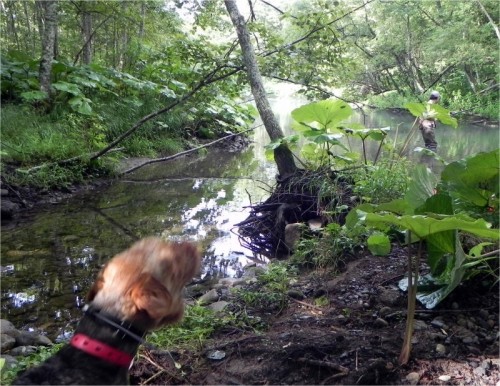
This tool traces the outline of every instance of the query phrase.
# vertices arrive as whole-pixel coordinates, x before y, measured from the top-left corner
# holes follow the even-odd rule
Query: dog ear
[[[168,291],[159,281],[149,274],[143,273],[133,285],[129,293],[130,297],[137,313],[144,312],[157,324],[166,317],[170,318],[169,314],[172,314],[172,318],[176,320],[182,316],[182,309],[173,309],[172,297]]]

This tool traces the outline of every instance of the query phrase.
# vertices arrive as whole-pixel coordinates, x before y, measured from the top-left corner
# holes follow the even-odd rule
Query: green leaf
[[[373,234],[368,238],[367,243],[368,248],[373,255],[378,256],[385,256],[389,254],[391,249],[391,244],[388,236],[381,233],[376,233],[378,234]]]
[[[49,95],[45,92],[41,91],[27,91],[29,92],[24,92],[20,94],[21,97],[24,101],[29,102],[38,101],[46,99]]]
[[[421,103],[412,102],[404,105],[404,109],[405,107],[413,116],[418,117],[422,117],[425,111],[426,111],[426,107],[425,105]]]
[[[81,91],[77,85],[73,83],[64,82],[62,81],[58,81],[60,82],[53,83],[51,86],[57,90],[69,93],[76,96],[83,95]]]
[[[432,171],[423,164],[418,164],[412,171],[410,181],[408,185],[408,189],[405,195],[405,200],[408,204],[409,211],[406,214],[412,214],[416,208],[423,205],[428,198],[433,195],[437,184],[437,178]]]
[[[467,159],[454,162],[446,166],[441,175],[445,188],[449,191],[453,198],[459,199],[462,202],[469,203],[481,207],[485,207],[494,193],[498,198],[499,182],[500,149],[485,153],[480,153],[473,157]]]
[[[292,117],[295,121],[310,124],[316,122],[320,125],[319,127],[323,129],[333,128],[337,127],[340,122],[350,117],[352,113],[352,109],[346,102],[339,100],[333,100],[329,99],[307,104],[292,111]]]
[[[86,115],[92,115],[93,111],[90,105],[90,103],[92,103],[90,99],[83,97],[78,96],[70,99],[68,102],[73,110],[76,111],[81,114]]]
[[[389,213],[382,214],[370,213],[359,213],[368,225],[376,225],[379,223],[389,223],[407,229],[416,234],[419,238],[424,239],[430,235],[440,232],[451,230],[461,230],[473,234],[477,236],[495,240],[500,240],[500,235],[497,229],[490,229],[490,224],[482,219],[475,220],[465,215],[457,215],[447,216],[443,215],[434,217],[430,217],[421,215],[407,215],[399,216]]]

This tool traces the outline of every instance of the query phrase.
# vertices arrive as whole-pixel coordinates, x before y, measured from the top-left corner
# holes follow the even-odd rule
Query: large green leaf
[[[77,96],[72,98],[68,101],[68,102],[73,110],[74,110],[81,114],[86,115],[92,115],[93,111],[90,105],[91,101],[90,99],[83,97]]]
[[[80,96],[83,95],[79,87],[75,84],[62,81],[58,81],[60,82],[53,83],[51,86],[57,90],[69,93],[76,96]]]
[[[454,215],[450,216],[444,215],[433,215],[433,217],[421,215],[408,215],[398,216],[391,213],[380,214],[363,212],[358,210],[358,215],[369,225],[375,226],[380,223],[387,223],[398,226],[404,229],[407,229],[416,234],[419,238],[424,239],[430,235],[440,232],[452,230],[461,230],[475,235],[481,237],[495,240],[499,240],[500,236],[497,229],[490,229],[490,224],[482,219],[475,220],[465,215]]]
[[[443,124],[457,128],[458,124],[457,120],[450,115],[450,111],[437,104],[426,104],[411,102],[413,103],[407,103],[404,107],[409,110],[412,115],[424,119],[436,119]]]
[[[480,153],[473,157],[448,164],[441,174],[441,178],[446,188],[454,198],[457,198],[463,202],[467,202],[480,207],[486,206],[491,197],[494,193],[498,198],[499,184],[500,151],[499,149],[486,153]]]
[[[434,194],[438,180],[432,171],[423,164],[419,164],[413,168],[410,174],[411,178],[408,185],[408,189],[405,195],[405,200],[408,204],[409,210],[405,213],[410,214],[414,213],[415,209],[423,205],[427,199]]]
[[[333,100],[329,99],[308,104],[293,110],[291,114],[293,119],[298,122],[311,125],[312,123],[317,122],[322,129],[336,128],[339,123],[350,117],[352,113],[352,109],[346,102],[339,100]]]

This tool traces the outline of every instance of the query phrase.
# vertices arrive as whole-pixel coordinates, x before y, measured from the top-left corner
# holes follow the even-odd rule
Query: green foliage
[[[344,101],[328,99],[307,104],[292,111],[293,122],[292,127],[306,143],[301,148],[301,153],[311,168],[320,168],[326,166],[333,168],[356,162],[361,156],[353,152],[345,146],[341,139],[352,137],[362,139],[362,154],[365,165],[368,161],[365,150],[365,140],[372,140],[377,141],[380,148],[390,128],[367,128],[360,124],[346,122],[352,115],[352,108]],[[295,144],[300,140],[296,135],[280,140]],[[271,148],[280,144],[282,142],[271,144]],[[341,149],[344,153],[338,153]]]
[[[397,199],[402,198],[407,190],[409,181],[409,162],[403,159],[396,162],[386,160],[382,160],[376,165],[369,165],[363,168],[355,169],[352,175],[354,179],[353,193],[360,197],[363,202],[368,202],[376,204],[387,202]]]
[[[64,344],[56,344],[49,347],[38,347],[36,353],[30,355],[25,357],[21,356],[17,357],[18,361],[14,367],[9,367],[5,364],[2,366],[0,366],[0,380],[3,385],[10,385],[13,381],[19,372],[31,367],[37,366],[38,365],[56,353]]]
[[[434,119],[438,120],[443,124],[451,126],[456,129],[458,125],[458,121],[454,118],[450,116],[450,112],[446,109],[442,107],[437,104],[431,104],[407,103],[404,107],[409,110],[412,115],[424,119]]]
[[[498,229],[491,229],[491,224],[484,220],[485,215],[491,213],[498,218],[498,206],[499,150],[487,153],[482,153],[464,160],[452,163],[445,168],[441,175],[441,182],[438,187],[439,193],[434,195],[436,180],[430,171],[421,165],[416,170],[414,178],[403,201],[395,201],[382,205],[364,205],[355,210],[362,221],[369,226],[385,228],[389,224],[410,232],[419,238],[427,241],[428,255],[428,263],[431,268],[431,274],[422,279],[427,287],[432,280],[434,288],[418,298],[427,301],[426,306],[432,308],[451,292],[456,286],[469,277],[477,274],[477,270],[485,267],[484,261],[475,260],[471,265],[458,236],[459,231],[474,235],[482,239],[498,241],[500,237]],[[487,269],[487,273],[491,273],[491,269]]]
[[[360,229],[354,230],[340,225],[336,223],[332,222],[325,227],[317,237],[309,238],[304,238],[299,241],[297,248],[291,258],[291,263],[301,266],[307,265],[319,268],[324,268],[328,267],[335,270],[347,255],[354,253],[360,241],[362,234],[357,231]]]
[[[226,318],[222,318],[209,309],[198,305],[190,305],[186,307],[184,317],[181,322],[171,326],[163,328],[148,335],[148,342],[152,343],[163,349],[179,348],[193,348],[198,349],[202,347],[204,342],[213,332],[227,324],[230,321]]]
[[[234,292],[235,298],[248,307],[260,310],[276,310],[280,311],[287,305],[288,299],[287,292],[289,288],[290,282],[296,275],[295,271],[285,263],[273,262],[267,266],[267,271],[258,277],[258,281],[255,290],[251,288],[239,289]]]

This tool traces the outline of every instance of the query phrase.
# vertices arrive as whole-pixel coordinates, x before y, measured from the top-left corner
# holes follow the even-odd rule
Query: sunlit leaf
[[[391,250],[391,244],[388,236],[381,233],[376,233],[378,234],[373,234],[368,238],[367,243],[368,248],[373,255],[378,256],[385,256],[389,254]]]

